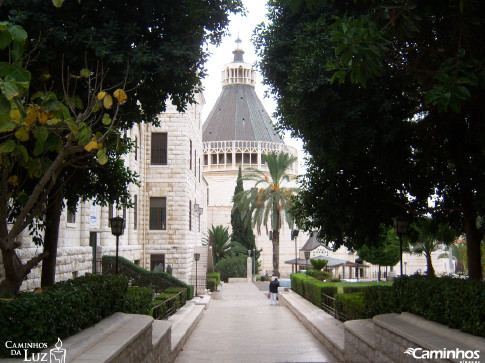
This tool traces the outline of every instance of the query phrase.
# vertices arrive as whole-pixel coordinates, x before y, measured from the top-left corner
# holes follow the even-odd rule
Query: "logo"
[[[480,355],[480,350],[463,350],[458,348],[454,349],[450,349],[444,348],[441,350],[427,350],[420,348],[407,348],[403,353],[410,355],[416,359],[460,359],[460,363],[479,363]]]
[[[65,363],[66,355],[66,349],[62,348],[62,341],[58,337],[58,341],[55,345],[55,348],[51,349],[50,352],[50,362],[53,363]]]
[[[62,348],[62,342],[59,338],[54,348],[50,349],[49,353],[44,351],[35,353],[29,352],[29,349],[36,349],[34,350],[44,349],[44,350],[48,347],[48,343],[15,343],[11,341],[6,341],[5,347],[10,350],[10,357],[23,357],[24,362],[38,362],[61,363],[65,363],[66,357],[66,349]]]

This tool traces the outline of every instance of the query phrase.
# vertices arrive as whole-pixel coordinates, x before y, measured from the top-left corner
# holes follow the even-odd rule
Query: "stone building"
[[[130,185],[130,193],[135,206],[129,209],[118,209],[114,206],[102,207],[89,202],[79,204],[75,213],[70,213],[64,210],[61,216],[56,274],[56,282],[93,272],[99,272],[101,267],[100,260],[103,255],[115,255],[116,239],[111,233],[109,218],[119,215],[125,219],[126,225],[124,233],[119,239],[119,255],[131,260],[145,268],[153,270],[158,264],[163,271],[170,265],[174,276],[188,283],[194,283],[190,280],[194,274],[194,251],[202,254],[199,266],[203,270],[207,256],[207,248],[202,248],[203,233],[207,228],[206,219],[207,183],[202,173],[202,128],[201,111],[205,102],[202,94],[198,94],[197,104],[189,105],[185,113],[179,113],[173,105],[167,106],[167,111],[159,116],[159,127],[143,122],[127,132],[127,136],[133,140],[136,146],[135,151],[126,157],[125,161],[129,168],[139,175],[140,186]],[[19,257],[25,261],[42,251],[42,247],[34,246],[25,230],[19,238],[23,245],[18,251]],[[21,290],[29,290],[40,286],[40,265],[30,273]],[[0,280],[4,270],[0,269]]]

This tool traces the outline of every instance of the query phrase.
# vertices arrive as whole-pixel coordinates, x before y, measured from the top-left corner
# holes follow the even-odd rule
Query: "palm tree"
[[[284,219],[292,229],[294,218],[289,214],[289,210],[292,204],[292,198],[296,189],[281,186],[283,182],[289,182],[290,178],[287,172],[290,167],[298,158],[283,152],[278,153],[272,152],[267,154],[263,154],[264,159],[268,167],[269,174],[260,170],[252,168],[244,169],[249,172],[242,179],[255,181],[254,187],[249,190],[245,190],[237,194],[233,199],[234,204],[240,211],[247,223],[251,223],[253,228],[257,225],[257,232],[261,235],[261,227],[263,224],[268,232],[268,223],[272,231],[273,259],[273,274],[279,277],[279,233]]]
[[[212,245],[214,261],[214,266],[218,262],[225,257],[234,255],[239,254],[247,254],[247,248],[241,244],[235,241],[231,241],[228,230],[228,227],[223,227],[222,225],[216,226],[212,226],[208,231],[208,235],[203,242],[210,243],[212,240]]]
[[[444,224],[439,224],[435,219],[424,217],[419,219],[411,225],[411,229],[417,234],[417,241],[412,243],[412,247],[411,252],[418,255],[425,255],[427,263],[427,270],[426,274],[429,276],[434,276],[435,274],[434,268],[432,264],[431,253],[437,250],[441,244],[449,245],[454,242],[456,235],[455,230]]]

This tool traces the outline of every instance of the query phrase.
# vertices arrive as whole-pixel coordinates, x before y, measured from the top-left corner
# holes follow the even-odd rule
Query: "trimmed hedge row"
[[[58,337],[62,339],[72,335],[94,324],[117,311],[123,311],[128,288],[128,281],[126,277],[119,275],[112,276],[86,275],[73,280],[61,282],[41,293],[22,293],[16,298],[10,301],[0,300],[0,314],[2,321],[0,328],[0,335],[3,339],[15,342],[36,343],[42,342],[50,345],[56,342]],[[0,345],[0,356],[4,357],[9,356],[10,352],[4,345]]]
[[[167,273],[161,272],[149,271],[120,256],[119,258],[119,269],[120,273],[126,276],[130,279],[132,285],[151,288],[157,292],[161,292],[171,287],[183,287],[187,289],[187,300],[193,299],[194,290],[193,286],[189,285]],[[106,255],[102,257],[103,274],[114,274],[115,272],[116,256],[108,256]]]
[[[418,275],[400,277],[393,285],[393,291],[395,295],[395,303],[400,311],[405,311],[419,315],[425,318],[474,335],[485,337],[485,281],[468,280],[449,277],[430,277]]]
[[[365,311],[364,301],[362,293],[343,293],[335,295],[335,309],[346,316],[347,320],[351,320],[367,318],[367,315]]]
[[[305,274],[297,273],[299,274],[292,274],[290,275],[292,290],[304,297],[316,305],[320,306],[322,302],[322,293],[323,293],[332,297],[337,294],[337,286],[327,283],[323,282]]]
[[[150,315],[151,307],[153,299],[153,292],[150,288],[142,287],[137,287],[129,287],[125,299],[124,305],[122,311],[126,313],[135,314],[139,314]]]

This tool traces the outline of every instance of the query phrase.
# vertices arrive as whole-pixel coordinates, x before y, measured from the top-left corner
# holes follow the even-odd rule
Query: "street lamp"
[[[407,233],[408,227],[409,227],[409,223],[406,217],[404,216],[400,216],[393,218],[394,226],[396,234],[399,236],[400,248],[400,272],[401,276],[403,275],[402,256],[402,235],[406,233]]]
[[[119,235],[123,235],[125,227],[125,222],[124,218],[123,218],[119,216],[111,218],[110,219],[110,223],[112,234],[116,236],[116,260],[115,269],[117,275],[119,271],[118,268],[119,243]]]
[[[308,260],[310,257],[310,251],[304,251],[304,255],[306,260],[306,269],[308,272]]]
[[[299,234],[299,230],[295,230],[297,229],[291,231],[291,240],[295,239],[295,273],[298,273],[298,263],[297,246],[297,238]]]
[[[200,258],[200,253],[194,253],[194,258],[196,262],[196,296],[198,296],[198,268],[197,263]]]

